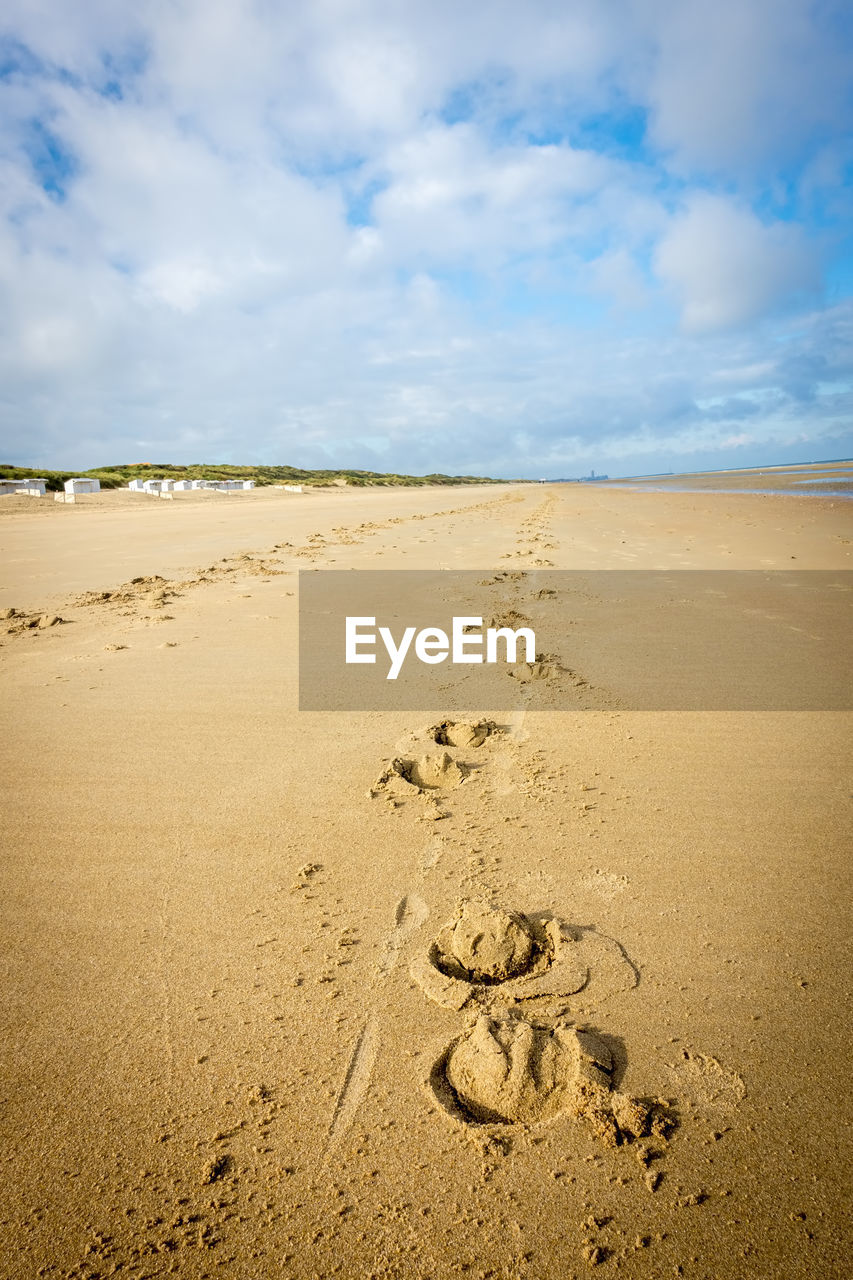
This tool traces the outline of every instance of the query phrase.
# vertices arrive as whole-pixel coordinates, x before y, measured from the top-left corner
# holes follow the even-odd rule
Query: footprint
[[[716,1058],[696,1052],[690,1048],[684,1048],[680,1059],[667,1066],[678,1089],[694,1101],[720,1111],[733,1110],[746,1096],[746,1086],[740,1075],[721,1064]]]
[[[587,681],[569,668],[565,667],[557,656],[543,653],[538,653],[533,663],[522,663],[514,670],[509,671],[508,674],[522,683],[537,680],[551,681],[566,678],[570,679],[575,686],[585,686]]]
[[[439,945],[441,956],[439,966],[447,972],[457,971],[471,982],[498,983],[519,975],[529,969],[534,957],[536,942],[532,928],[524,917],[517,913],[467,900],[450,928],[440,934]]]
[[[530,617],[514,609],[509,609],[499,614],[491,616],[486,624],[488,628],[499,629],[506,628],[514,630],[524,627],[531,627],[533,623]]]
[[[429,915],[429,909],[421,897],[416,893],[410,893],[402,898],[395,909],[395,921],[394,926],[386,941],[385,952],[379,966],[380,977],[387,976],[395,965],[401,948],[411,935],[424,924]]]
[[[464,1126],[542,1124],[565,1113],[588,1122],[597,1136],[609,1147],[649,1135],[664,1137],[670,1121],[655,1105],[612,1090],[613,1059],[608,1048],[594,1032],[562,1021],[553,1026],[538,1026],[505,1010],[497,1015],[481,1014],[440,1053],[430,1069],[427,1088],[448,1118]]]
[[[494,721],[482,720],[474,722],[445,720],[427,731],[436,744],[455,747],[480,747],[487,737],[500,731]]]
[[[380,775],[369,792],[371,798],[383,792],[404,795],[413,795],[425,790],[453,789],[464,782],[470,771],[467,766],[455,760],[446,751],[436,755],[426,755],[418,759],[395,758]]]
[[[409,974],[429,999],[447,1009],[459,1010],[475,1000],[481,1003],[512,1002],[543,997],[558,998],[575,994],[586,986],[590,976],[587,962],[575,944],[575,934],[555,918],[540,920],[477,901],[465,900],[426,951],[412,961]]]

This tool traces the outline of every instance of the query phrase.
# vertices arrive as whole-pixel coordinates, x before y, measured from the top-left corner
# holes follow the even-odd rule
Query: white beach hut
[[[46,479],[42,478],[29,477],[18,479],[0,479],[0,496],[6,495],[10,496],[16,494],[30,496],[44,496],[46,489]]]
[[[178,480],[173,483],[173,487],[175,491],[186,491],[190,490],[194,487],[193,482],[186,480]]]
[[[128,485],[128,489],[135,492],[144,492],[144,481],[140,478],[135,478],[130,481]]]
[[[88,494],[100,492],[100,483],[98,479],[94,478],[72,478],[64,482],[64,489],[66,493],[75,495],[82,494]]]

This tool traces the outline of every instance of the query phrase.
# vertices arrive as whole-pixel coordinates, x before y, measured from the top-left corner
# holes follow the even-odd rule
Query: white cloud
[[[615,166],[591,152],[555,145],[490,145],[479,129],[466,123],[449,127],[433,125],[389,150],[380,165],[388,183],[374,200],[374,218],[379,232],[395,256],[411,255],[457,265],[463,256],[468,264],[499,261],[507,255],[528,255],[547,250],[561,241],[590,230],[591,215],[584,202],[607,185]]]
[[[843,38],[843,8],[803,0],[716,0],[712,6],[704,0],[636,0],[635,11],[652,40],[653,50],[646,87],[655,140],[673,151],[682,168],[696,167],[745,174],[757,166],[760,171],[784,157],[800,156],[818,132],[838,122],[839,114],[850,111],[850,57]]]
[[[687,331],[699,334],[750,322],[796,294],[817,288],[819,277],[816,258],[795,228],[778,223],[766,227],[753,213],[723,197],[699,193],[690,198],[685,211],[676,216],[656,250],[655,269],[680,302],[683,325]]]
[[[433,469],[540,471],[540,456],[571,471],[572,461],[724,446],[722,442],[798,420],[800,433],[834,431],[850,375],[845,308],[835,308],[817,343],[816,262],[802,227],[757,216],[758,198],[793,181],[779,158],[801,156],[816,129],[826,133],[807,166],[800,191],[810,209],[844,211],[844,200],[827,194],[843,177],[846,152],[826,114],[842,73],[827,17],[802,0],[723,5],[707,16],[695,0],[631,0],[623,5],[549,0],[438,0],[428,6],[381,0],[140,0],[139,5],[8,0],[4,20],[12,70],[0,79],[0,270],[4,287],[1,418],[16,456],[80,465],[138,454],[228,456]],[[625,138],[647,111],[659,155]],[[742,427],[743,396],[767,388],[770,396]],[[784,309],[802,294],[797,328],[785,331]],[[676,299],[683,324],[678,332],[667,299]]]

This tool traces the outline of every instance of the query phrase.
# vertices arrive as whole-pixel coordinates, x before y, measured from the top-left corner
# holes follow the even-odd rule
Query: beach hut
[[[186,480],[181,480],[173,482],[173,487],[175,491],[186,491],[191,490],[194,486],[193,482]]]
[[[135,492],[144,492],[144,481],[138,477],[130,481],[128,485],[128,490]]]
[[[41,478],[28,477],[20,479],[0,479],[0,496],[6,495],[10,496],[16,494],[30,496],[45,496],[47,479]]]
[[[65,493],[75,495],[96,493],[100,491],[100,483],[98,479],[92,478],[73,478],[65,481],[64,486]]]
[[[143,490],[147,493],[160,493],[162,485],[162,480],[155,480],[147,480],[143,482]]]
[[[255,482],[252,480],[243,480],[242,483],[242,490],[252,490],[255,486]]]

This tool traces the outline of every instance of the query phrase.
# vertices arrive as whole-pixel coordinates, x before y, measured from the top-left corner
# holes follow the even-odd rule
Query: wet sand
[[[811,496],[818,493],[831,497],[853,498],[853,460],[839,460],[830,462],[757,468],[637,477],[617,482],[633,488],[647,489],[652,488],[667,492],[683,491],[692,492],[726,492],[750,494],[765,493]]]
[[[495,717],[494,731],[436,741],[437,714],[297,712],[297,575],[299,568],[525,569],[546,558],[554,568],[853,568],[851,506],[830,500],[532,485],[461,489],[177,495],[172,503],[117,493],[69,506],[36,499],[0,499],[1,608],[17,611],[0,626],[4,736],[2,1235],[3,1276],[370,1277],[562,1280],[589,1275],[802,1280],[848,1274],[849,1099],[850,713],[550,712],[518,709]],[[516,912],[511,965],[465,993],[431,970],[467,901]],[[376,787],[392,759],[413,754],[444,758],[424,793],[404,780]],[[447,1075],[470,1082],[479,1116],[455,1106]],[[515,1072],[515,1094],[490,1080],[503,1061]]]

